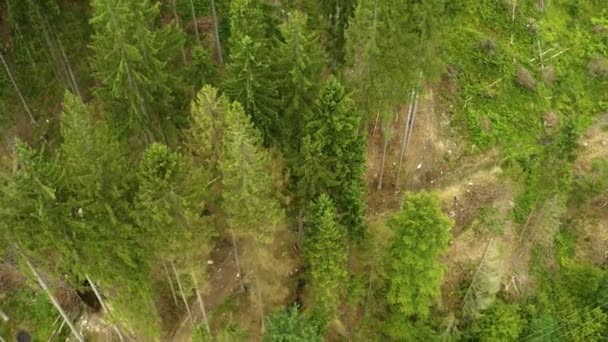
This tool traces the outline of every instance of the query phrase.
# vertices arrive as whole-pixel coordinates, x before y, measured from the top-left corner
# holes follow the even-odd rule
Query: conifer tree
[[[269,153],[262,148],[262,142],[260,134],[253,126],[249,117],[238,102],[234,102],[226,114],[226,130],[224,135],[222,155],[219,164],[222,180],[222,195],[223,211],[226,216],[233,241],[235,257],[241,279],[241,289],[244,290],[243,271],[250,272],[255,283],[255,303],[260,311],[260,317],[264,331],[264,300],[260,283],[259,270],[261,266],[256,259],[253,252],[258,251],[262,254],[269,249],[275,232],[283,221],[283,213],[274,194],[274,184],[271,172],[270,157]],[[240,263],[238,241],[243,242],[244,246],[242,253],[248,257]]]
[[[307,29],[307,16],[297,10],[288,14],[287,21],[280,26],[281,38],[276,49],[274,65],[276,65],[277,73],[282,76],[277,83],[280,95],[283,100],[281,116],[282,144],[284,156],[296,156],[299,150],[306,118],[311,110],[321,82],[324,56],[317,34]]]
[[[275,85],[270,79],[270,69],[265,45],[255,41],[250,36],[246,35],[231,47],[230,62],[228,66],[228,78],[225,84],[226,94],[243,105],[246,112],[251,115],[253,123],[261,132],[266,146],[276,140],[277,131],[276,126],[278,119],[277,109],[279,101]]]
[[[215,178],[219,173],[218,166],[218,162],[222,152],[223,141],[224,137],[226,116],[230,106],[229,101],[226,96],[218,96],[218,90],[209,85],[205,85],[198,93],[195,100],[191,104],[191,121],[190,126],[186,133],[185,141],[186,149],[195,163],[195,164],[207,169]]]
[[[88,274],[94,277],[100,287],[111,290],[116,295],[108,299],[113,305],[116,319],[123,321],[134,330],[152,338],[158,333],[157,316],[153,303],[148,277],[148,263],[141,256],[146,255],[131,218],[132,212],[130,197],[133,178],[125,151],[109,128],[105,123],[94,120],[88,107],[78,98],[66,92],[62,118],[61,133],[63,140],[59,150],[59,161],[65,176],[62,188],[64,211],[70,215],[62,222],[69,230],[68,237],[74,241],[78,259],[71,268],[74,285],[79,286]]]
[[[162,135],[163,120],[168,118],[167,109],[173,98],[171,85],[174,80],[167,69],[167,61],[179,56],[183,40],[174,26],[170,25],[160,29],[153,27],[159,15],[158,4],[152,5],[149,0],[130,0],[117,2],[110,0],[92,0],[93,16],[90,21],[95,31],[91,45],[94,52],[92,63],[94,74],[100,84],[96,91],[102,100],[107,112],[112,115],[117,125],[125,126],[130,130],[143,129],[149,132],[156,130],[158,135]]]
[[[311,290],[313,299],[312,310],[312,316],[320,330],[324,331],[328,323],[336,316],[341,291],[340,284],[346,279],[346,263],[347,257],[345,235],[343,228],[337,223],[335,207],[329,196],[322,194],[313,204],[310,210],[307,224],[308,228],[305,249],[306,261],[309,267]]]
[[[353,14],[357,0],[327,0],[325,1],[320,1],[321,15],[323,19],[323,23],[325,34],[325,44],[331,58],[332,68],[334,70],[344,62],[345,32],[349,21]]]
[[[355,110],[351,99],[346,94],[344,89],[334,76],[330,76],[320,91],[315,108],[307,119],[301,150],[302,169],[299,181],[299,190],[302,201],[308,201],[322,192],[327,192],[335,202],[338,212],[346,214],[343,222],[354,238],[362,238],[364,231],[363,177],[365,158],[365,139],[359,132],[360,122],[360,116]]]
[[[424,192],[413,194],[408,194],[404,201],[403,208],[386,222],[394,233],[394,239],[390,249],[389,274],[389,283],[387,297],[387,301],[390,305],[392,314],[399,316],[413,316],[425,318],[429,312],[429,308],[433,300],[439,293],[443,275],[444,267],[438,259],[447,249],[450,236],[451,221],[442,213],[438,196]]]

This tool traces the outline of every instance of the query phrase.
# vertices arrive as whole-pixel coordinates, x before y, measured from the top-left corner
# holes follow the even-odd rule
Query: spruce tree
[[[360,116],[354,109],[353,101],[346,94],[344,89],[335,77],[331,76],[325,83],[320,91],[315,108],[307,119],[301,150],[301,173],[299,179],[299,193],[302,201],[308,201],[322,192],[327,192],[335,202],[338,212],[345,214],[343,222],[350,232],[352,237],[359,239],[364,236],[364,205],[362,197],[364,189],[363,178],[365,159],[365,140],[359,129],[361,124]]]
[[[231,47],[230,61],[228,65],[228,78],[224,86],[226,93],[230,98],[239,102],[243,105],[246,112],[251,115],[253,122],[262,134],[265,144],[269,145],[276,140],[277,132],[276,126],[278,119],[277,109],[279,102],[276,87],[269,77],[270,69],[265,45],[255,41],[250,36],[246,35],[238,41],[232,41],[236,44]]]
[[[331,58],[332,68],[334,70],[344,63],[344,51],[346,38],[345,37],[345,32],[356,6],[356,0],[328,0],[324,1],[320,1],[320,10],[325,33],[325,38],[324,42]]]
[[[392,314],[398,316],[414,316],[424,318],[428,316],[430,304],[439,293],[445,267],[437,260],[447,249],[450,235],[451,222],[441,210],[440,202],[437,196],[426,192],[422,192],[414,194],[408,194],[405,199],[401,210],[388,220],[387,224],[394,233],[394,238],[390,249],[389,272],[389,279],[387,301],[390,306]]]
[[[312,316],[318,327],[323,332],[326,328],[328,323],[336,316],[341,292],[340,284],[345,281],[347,275],[346,268],[347,255],[344,229],[337,223],[335,206],[329,196],[323,194],[313,203],[308,216],[305,249],[306,262],[309,267],[310,282],[312,297]]]
[[[285,156],[294,158],[299,150],[306,118],[312,109],[312,105],[317,95],[322,76],[324,56],[317,34],[307,29],[307,16],[297,10],[288,14],[287,21],[280,26],[282,40],[279,41],[274,55],[277,74],[282,77],[277,81],[280,96],[283,100],[281,115],[282,149]]]
[[[91,46],[93,50],[92,68],[99,83],[96,93],[102,100],[106,111],[112,115],[116,125],[131,130],[143,129],[149,132],[156,131],[158,136],[163,134],[162,128],[168,117],[168,108],[173,99],[172,86],[174,80],[167,68],[167,61],[178,56],[183,40],[174,26],[169,26],[159,29],[155,28],[155,22],[159,15],[159,7],[148,0],[130,0],[117,2],[110,0],[94,0],[92,3],[93,15],[90,21],[95,31]]]

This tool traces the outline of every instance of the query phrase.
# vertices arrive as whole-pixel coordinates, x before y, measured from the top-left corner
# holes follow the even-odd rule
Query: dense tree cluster
[[[581,259],[572,242],[592,239],[572,235],[569,207],[587,208],[606,194],[606,161],[596,159],[584,175],[575,172],[581,134],[593,110],[606,109],[605,76],[607,13],[594,1],[520,3],[516,1],[378,0],[119,0],[59,1],[7,0],[0,4],[0,129],[8,148],[0,151],[0,318],[0,340],[27,327],[37,340],[66,339],[85,340],[322,341],[326,340],[397,341],[512,341],[524,338],[561,341],[558,329],[571,326],[572,340],[600,341],[608,335],[608,311],[602,307],[608,286],[607,271]],[[473,217],[457,233],[488,244],[479,264],[466,266],[442,289],[455,215],[434,191],[398,193],[411,173],[400,178],[401,164],[414,127],[418,101],[444,101],[438,108],[455,112],[454,122],[471,141],[462,154],[472,155],[498,141],[496,132],[533,131],[519,140],[505,135],[509,142],[500,163],[508,177],[524,179],[513,203],[502,211],[485,202],[470,210]],[[534,290],[517,288],[520,274],[502,264],[505,225],[513,236],[535,230],[525,257],[531,259],[530,276],[539,282]],[[568,115],[560,124],[528,122],[518,116],[552,105]],[[394,189],[382,189],[394,136],[403,141]],[[504,74],[517,75],[517,70],[543,73],[545,81],[528,90],[507,82]],[[557,29],[546,35],[531,19],[523,29],[522,12],[574,29],[572,37]],[[585,90],[577,93],[549,74],[556,71]],[[557,57],[570,50],[582,60],[559,62]],[[511,40],[497,43],[481,35],[504,35],[508,31]],[[498,102],[497,94],[511,96],[526,104]],[[553,39],[550,50],[541,50],[541,38]],[[431,94],[455,84],[445,98]],[[589,43],[584,48],[571,42],[573,35]],[[448,149],[443,166],[456,166]],[[514,115],[495,116],[508,106]],[[434,107],[422,114],[435,121]],[[48,324],[58,313],[63,324]],[[421,150],[437,143],[432,136]],[[37,311],[28,317],[19,314],[31,309]],[[472,232],[479,225],[491,232]],[[398,114],[409,104],[407,116]],[[433,179],[426,186],[439,189]],[[555,68],[544,65],[554,58]],[[589,76],[572,71],[588,70]]]

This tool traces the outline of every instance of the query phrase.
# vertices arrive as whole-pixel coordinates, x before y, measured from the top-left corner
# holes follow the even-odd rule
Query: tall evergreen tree
[[[281,38],[276,49],[274,64],[281,78],[278,84],[279,92],[283,100],[281,116],[282,144],[284,155],[290,157],[298,154],[306,118],[311,110],[321,82],[324,59],[324,55],[317,34],[307,28],[307,16],[297,11],[288,14],[287,21],[280,26]]]
[[[313,318],[320,330],[324,331],[331,320],[336,316],[341,290],[340,285],[346,278],[346,263],[347,257],[345,235],[343,228],[337,223],[335,207],[329,196],[322,194],[313,204],[309,213],[307,224],[308,228],[305,249],[306,261],[309,267],[311,290],[313,299],[312,310]]]
[[[344,223],[354,238],[362,238],[364,231],[364,203],[362,198],[364,189],[363,178],[365,159],[365,142],[364,137],[359,131],[361,123],[360,116],[354,109],[353,101],[346,94],[344,89],[335,77],[331,76],[325,83],[320,91],[315,108],[307,118],[301,150],[301,174],[299,178],[299,190],[302,201],[309,201],[322,192],[327,192],[335,202],[339,213],[345,213]]]
[[[246,112],[251,115],[253,123],[261,131],[265,145],[270,145],[271,142],[276,141],[277,131],[276,127],[278,119],[277,109],[279,102],[276,88],[270,77],[269,61],[265,45],[255,41],[250,36],[246,35],[231,47],[230,61],[228,65],[228,78],[225,84],[226,94],[243,105]]]
[[[94,74],[100,84],[96,91],[102,100],[107,112],[111,113],[117,125],[124,126],[131,130],[140,129],[151,131],[157,130],[159,135],[163,134],[162,128],[168,117],[168,107],[173,98],[172,84],[174,80],[167,69],[167,61],[179,56],[183,40],[174,26],[170,25],[159,29],[155,28],[155,22],[159,15],[159,7],[148,0],[129,0],[125,1],[103,0],[92,0],[93,16],[90,21],[95,31],[91,45],[94,52],[92,63]]]
[[[226,117],[226,130],[223,141],[223,152],[219,164],[222,180],[222,190],[223,210],[228,222],[233,239],[234,251],[241,277],[243,277],[243,266],[250,272],[255,283],[256,298],[255,302],[260,310],[260,316],[263,330],[263,306],[264,300],[260,283],[259,270],[262,265],[254,257],[256,250],[262,253],[269,249],[275,232],[283,221],[283,213],[275,196],[274,183],[271,171],[270,156],[268,152],[262,148],[262,143],[260,134],[253,126],[249,117],[238,102],[234,102],[228,111]],[[245,248],[244,255],[251,256],[244,260],[241,265],[237,240],[242,241]],[[244,291],[244,285],[241,279],[241,286]]]
[[[148,277],[148,263],[141,256],[145,254],[132,219],[132,209],[130,196],[132,192],[133,177],[126,151],[112,131],[104,122],[94,120],[92,114],[86,105],[78,98],[67,93],[65,98],[61,130],[63,141],[60,147],[59,160],[66,176],[63,188],[67,210],[70,214],[66,223],[78,249],[79,262],[72,267],[76,270],[74,285],[81,284],[87,274],[96,279],[99,286],[116,294],[109,300],[114,308],[113,314],[132,329],[149,337],[158,335],[158,316],[152,302],[152,295]]]
[[[387,297],[387,301],[391,306],[391,312],[398,316],[415,316],[424,318],[428,315],[430,306],[433,300],[439,293],[445,267],[437,260],[447,249],[450,236],[451,221],[442,213],[438,196],[424,192],[413,194],[407,194],[402,209],[386,222],[394,233],[394,239],[390,248],[389,275],[389,283]]]
[[[325,33],[325,44],[331,58],[332,68],[334,70],[344,63],[345,35],[346,29],[356,7],[356,0],[328,0],[326,1],[320,1],[321,14]]]

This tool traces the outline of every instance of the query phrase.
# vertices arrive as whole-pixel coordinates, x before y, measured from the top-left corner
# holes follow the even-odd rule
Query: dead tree
[[[193,0],[189,0],[190,4],[192,19],[194,23],[195,34],[197,42],[197,44],[200,46],[202,44],[198,27],[198,20],[196,14],[194,5]]]
[[[235,260],[237,268],[237,276],[239,280],[240,287],[241,293],[245,293],[245,288],[243,279],[243,275],[241,266],[239,258],[238,250],[236,241],[236,237],[233,230],[231,228],[230,231],[233,245],[233,249],[235,256]]]
[[[174,303],[177,307],[179,305],[174,287],[173,282],[167,267],[165,263],[163,262],[162,264],[166,275],[169,282],[171,292]]]
[[[410,127],[410,123],[414,106],[414,99],[416,95],[415,91],[413,89],[410,93],[410,103],[409,105],[405,128],[403,135],[399,161],[396,179],[395,186],[398,190],[399,179],[406,147],[407,139],[409,133]]]

